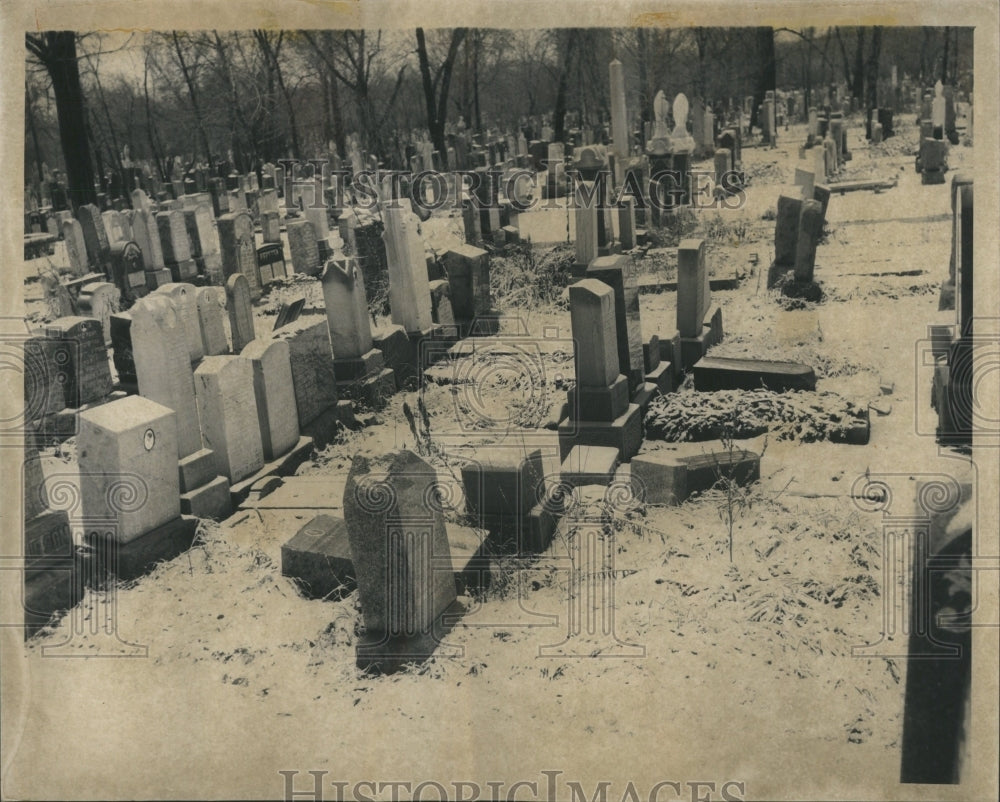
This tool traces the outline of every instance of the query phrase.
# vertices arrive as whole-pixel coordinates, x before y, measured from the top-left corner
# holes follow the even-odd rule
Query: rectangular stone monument
[[[490,291],[489,255],[485,250],[469,245],[463,245],[448,251],[443,258],[444,267],[447,274],[452,308],[456,322],[466,331],[473,320],[487,316],[492,312],[492,301]]]
[[[152,294],[138,301],[130,310],[131,323],[129,330],[139,391],[141,395],[165,406],[177,413],[177,433],[178,457],[184,458],[202,449],[202,439],[195,393],[188,341],[181,317],[168,296]]]
[[[255,392],[252,361],[235,356],[211,356],[203,359],[194,374],[196,393],[202,421],[202,428],[206,444],[214,453],[217,473],[226,476],[234,484],[259,470],[264,464],[264,458]]]
[[[627,377],[630,393],[634,393],[644,379],[644,373],[638,285],[631,258],[627,256],[603,256],[592,261],[586,272],[586,277],[596,279],[611,287],[614,293],[614,314],[620,372]]]
[[[226,316],[226,294],[224,289],[220,287],[200,287],[195,292],[195,297],[199,328],[203,353],[207,356],[229,354],[229,345],[226,333],[224,320]]]
[[[802,206],[798,231],[794,269],[795,280],[801,282],[813,282],[817,245],[823,229],[823,215],[822,204],[816,200],[804,200]]]
[[[261,225],[263,242],[268,243],[274,243],[281,242],[280,229],[280,217],[277,211],[268,210],[261,213]]]
[[[156,222],[165,265],[170,271],[175,282],[184,282],[197,275],[197,266],[192,258],[190,242],[188,235],[183,212],[179,210],[159,212],[156,216]]]
[[[103,399],[112,392],[113,386],[102,324],[97,319],[86,317],[63,317],[45,325],[45,335],[53,344],[52,358],[56,365],[64,366],[65,376],[64,388],[66,407],[75,408]]]
[[[89,262],[96,269],[102,268],[108,261],[110,245],[100,210],[94,204],[83,204],[77,210],[77,217],[82,228]]]
[[[800,216],[803,202],[801,197],[794,197],[786,195],[780,195],[777,202],[777,213],[775,227],[775,265],[785,268],[794,267]]]
[[[77,438],[82,512],[85,520],[110,522],[102,532],[109,532],[114,542],[127,543],[180,516],[180,492],[177,465],[177,416],[172,410],[149,399],[137,396],[128,397],[86,410],[80,414],[80,428]]]
[[[360,456],[354,459],[344,492],[344,509],[366,634],[357,647],[357,665],[385,672],[400,668],[404,663],[427,659],[436,647],[435,629],[443,614],[456,599],[456,585],[444,517],[440,507],[426,503],[438,481],[434,469],[410,451],[400,451],[376,461]]]
[[[311,316],[300,318],[273,333],[274,339],[284,340],[288,342],[296,406],[300,428],[310,424],[328,409],[336,404],[337,396],[329,329],[325,318]]]
[[[78,276],[84,276],[88,271],[89,267],[87,249],[83,229],[79,221],[72,218],[63,222],[62,231],[70,267],[73,273]]]
[[[217,223],[223,274],[226,279],[237,273],[243,275],[247,282],[251,300],[256,301],[261,296],[261,286],[252,218],[245,211],[221,216],[217,219]]]
[[[598,221],[597,196],[594,190],[593,182],[580,181],[574,192],[575,246],[574,275],[582,275],[591,262],[598,256]]]
[[[121,305],[121,293],[115,285],[109,282],[93,282],[83,286],[78,297],[78,306],[81,313],[97,319],[101,324],[105,345],[110,346],[112,342],[110,321],[111,315],[119,310]]]
[[[259,339],[245,347],[240,356],[251,363],[259,429],[262,443],[264,459],[269,462],[276,459],[289,451],[296,445],[299,435],[299,424],[296,406],[288,342],[281,340]]]
[[[191,363],[196,362],[204,356],[204,352],[195,293],[196,289],[193,285],[185,283],[176,283],[172,282],[157,288],[156,293],[168,296],[173,303],[175,311],[179,316],[188,344]]]
[[[391,203],[383,211],[385,230],[383,235],[386,251],[389,275],[389,293],[392,322],[402,326],[408,335],[420,335],[429,331],[433,324],[424,245],[418,230],[418,218],[407,208],[395,207]]]
[[[226,285],[226,304],[229,316],[233,353],[238,354],[256,337],[251,298],[248,281],[241,273],[230,275]]]
[[[322,265],[317,236],[312,222],[307,220],[288,221],[286,228],[292,265],[296,273],[303,273],[307,275],[316,275],[320,272]]]

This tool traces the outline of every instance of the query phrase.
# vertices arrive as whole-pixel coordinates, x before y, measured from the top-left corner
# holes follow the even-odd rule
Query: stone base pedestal
[[[620,462],[626,462],[639,451],[642,441],[642,416],[638,405],[631,403],[625,413],[613,421],[603,422],[575,421],[568,419],[560,423],[558,431],[560,459],[565,460],[574,445],[612,446],[618,449]]]
[[[645,382],[655,385],[661,394],[666,394],[674,391],[674,387],[673,372],[671,363],[665,361],[659,363],[656,368],[649,372],[645,376]]]
[[[628,381],[624,375],[619,374],[616,380],[607,387],[588,387],[578,385],[568,391],[569,414],[573,420],[605,422],[614,420],[619,417],[627,410],[629,403],[629,394]]]
[[[706,354],[709,347],[712,343],[712,336],[711,329],[705,328],[700,336],[691,338],[681,338],[681,353],[683,365],[688,369],[692,369],[695,364]]]
[[[100,583],[104,583],[113,577],[120,581],[131,581],[147,573],[158,562],[172,559],[190,548],[196,532],[198,519],[190,516],[180,516],[127,543],[121,544],[103,535],[87,535],[87,542],[95,551],[95,575]]]
[[[435,620],[430,631],[407,636],[394,636],[380,632],[366,632],[359,640],[356,647],[356,665],[358,669],[375,674],[389,674],[394,673],[409,665],[423,663],[434,653],[440,642],[453,627],[459,617],[465,613],[465,606],[457,599]]]
[[[231,515],[232,509],[229,480],[225,477],[220,475],[196,489],[182,493],[180,496],[181,514],[218,521],[223,520]]]

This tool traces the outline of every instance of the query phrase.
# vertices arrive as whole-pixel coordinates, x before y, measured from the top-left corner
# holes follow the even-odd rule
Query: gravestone
[[[784,267],[792,267],[795,263],[799,222],[803,202],[802,198],[780,195],[777,202],[777,211],[775,227],[775,264]]]
[[[164,295],[170,298],[179,317],[187,339],[191,363],[195,362],[205,356],[202,341],[194,286],[186,283],[168,283],[158,288],[155,293]]]
[[[222,272],[227,280],[234,274],[242,274],[247,282],[251,300],[257,300],[261,294],[261,286],[255,245],[253,221],[249,214],[244,212],[220,216],[217,221],[219,242],[222,259]]]
[[[630,393],[634,393],[643,382],[644,378],[643,343],[641,330],[638,285],[634,267],[630,258],[626,256],[606,256],[595,259],[587,269],[586,278],[598,280],[609,286],[614,291],[614,310],[619,370],[628,380]]]
[[[366,663],[365,645],[389,642],[388,657],[422,659],[430,655],[436,643],[434,637],[411,652],[398,643],[429,636],[442,614],[456,600],[456,588],[447,533],[441,506],[427,501],[433,499],[438,479],[433,468],[412,452],[400,451],[376,460],[360,456],[354,458],[344,492],[343,506],[367,637],[358,647],[358,663]]]
[[[629,251],[636,247],[637,243],[636,227],[635,198],[626,196],[621,199],[618,208],[619,234],[620,246],[623,251]]]
[[[177,462],[177,416],[174,411],[149,399],[138,396],[129,396],[80,413],[77,446],[80,475],[80,497],[82,514],[85,520],[114,522],[108,529],[114,542],[127,543],[178,517],[180,513],[180,492]]]
[[[99,208],[92,204],[84,204],[77,209],[77,216],[83,232],[89,263],[96,268],[100,268],[107,263],[110,245],[102,217]]]
[[[109,245],[125,240],[125,241],[132,240],[130,228],[121,212],[112,209],[102,212],[102,219],[104,222],[105,230],[108,237]]]
[[[317,275],[321,268],[320,254],[318,242],[313,224],[308,220],[300,220],[293,222],[287,222],[286,229],[289,245],[290,254],[294,271],[308,275]]]
[[[165,266],[169,268],[175,282],[185,281],[197,275],[197,269],[191,254],[191,249],[183,212],[179,210],[171,210],[158,213],[155,217],[164,259]]]
[[[797,241],[794,265],[794,272],[796,281],[805,282],[813,281],[817,244],[822,233],[823,223],[823,217],[822,204],[815,200],[805,200],[802,204]]]
[[[110,332],[114,366],[120,383],[123,387],[127,387],[133,392],[137,390],[137,378],[130,332],[132,319],[130,314],[121,312],[110,315]]]
[[[45,325],[45,337],[52,342],[50,356],[55,366],[62,366],[64,373],[64,399],[67,407],[76,408],[102,399],[112,392],[113,386],[101,322],[93,318],[83,317],[62,317]]]
[[[163,405],[177,413],[177,433],[178,457],[184,458],[202,449],[202,441],[187,336],[181,319],[169,297],[154,293],[138,301],[130,310],[131,324],[129,329],[139,392],[143,396]]]
[[[614,292],[608,285],[594,279],[585,279],[569,287],[572,332],[575,345],[576,378],[579,385],[590,387],[605,388],[614,383],[619,375],[618,351],[614,309]]]
[[[201,417],[201,423],[206,447],[213,450],[217,474],[229,477],[231,483],[239,482],[263,467],[264,459],[255,393],[253,367],[250,361],[237,356],[217,356],[205,357],[194,373],[195,390]]]
[[[325,411],[336,404],[337,399],[336,382],[329,331],[325,318],[312,316],[301,318],[274,332],[273,339],[287,341],[289,349],[297,413],[300,427],[310,424]]]
[[[334,356],[338,359],[359,358],[373,349],[370,319],[363,278],[356,257],[339,258],[328,261],[322,276],[322,284],[326,314]]]
[[[288,452],[297,442],[299,434],[299,423],[296,408],[288,342],[281,340],[259,339],[249,344],[239,356],[250,362],[252,368],[254,393],[256,401],[257,425],[261,437],[264,459],[269,462]]]
[[[112,245],[109,252],[112,280],[124,298],[130,302],[148,293],[147,275],[142,255],[138,245],[131,241],[119,241]]]
[[[203,353],[207,356],[221,355],[229,353],[229,347],[225,328],[226,304],[226,294],[224,289],[220,287],[202,287],[195,290],[196,306]]]
[[[598,209],[596,205],[597,199],[593,183],[582,181],[577,184],[574,195],[574,204],[575,210],[574,217],[576,226],[575,235],[575,258],[574,262],[577,272],[583,272],[598,255]]]
[[[489,255],[485,250],[469,245],[461,245],[449,251],[442,257],[449,285],[452,309],[455,319],[464,323],[488,314],[492,311],[492,301],[490,291],[490,274]]]
[[[408,208],[394,208],[390,205],[382,211],[386,229],[383,234],[386,251],[389,276],[389,297],[392,322],[403,327],[408,334],[425,333],[433,324],[425,254],[424,247],[418,229],[417,217]]]
[[[677,312],[677,328],[682,338],[694,338],[702,335],[704,320],[710,305],[710,286],[705,258],[704,240],[686,239],[681,242],[678,249]]]
[[[158,232],[155,222],[155,216],[150,211],[138,211],[133,215],[132,224],[133,238],[140,250],[142,256],[144,268],[147,272],[152,272],[165,269],[165,265]]]
[[[281,241],[280,230],[280,218],[278,212],[268,210],[261,213],[261,225],[263,242],[268,243],[277,243]]]
[[[83,229],[79,221],[71,218],[62,222],[62,231],[70,267],[73,273],[78,276],[86,274],[89,270],[87,249]]]
[[[78,299],[78,306],[81,313],[97,319],[100,323],[103,331],[105,345],[112,345],[110,316],[119,310],[121,303],[121,293],[115,285],[109,282],[93,282],[82,287]]]
[[[238,354],[256,337],[249,285],[246,278],[242,274],[238,273],[229,276],[226,286],[226,304],[229,316],[233,352]]]

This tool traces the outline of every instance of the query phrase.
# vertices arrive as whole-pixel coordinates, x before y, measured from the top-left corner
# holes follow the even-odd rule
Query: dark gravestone
[[[310,599],[340,599],[355,588],[354,571],[346,521],[327,515],[318,515],[301,528],[281,549],[281,575],[295,579],[301,593]]]
[[[245,346],[255,338],[255,331],[249,285],[245,277],[241,274],[236,274],[229,277],[226,284],[227,306],[230,322],[233,353],[238,355]]]
[[[638,286],[631,259],[626,256],[608,256],[595,259],[586,271],[586,278],[594,278],[610,286],[614,292],[615,320],[618,346],[619,370],[627,377],[630,393],[635,391],[643,381],[644,372]]]
[[[99,320],[93,318],[75,317],[64,317],[46,325],[46,336],[58,343],[54,355],[57,364],[64,364],[68,366],[65,390],[66,406],[73,408],[104,398],[112,391],[112,382],[102,326]]]
[[[131,317],[126,313],[115,313],[110,316],[110,326],[111,344],[113,351],[113,360],[120,383],[124,385],[137,385],[137,378],[130,333]]]
[[[456,600],[456,584],[435,469],[411,451],[402,450],[376,460],[361,456],[354,458],[345,489],[343,504],[366,632],[357,654],[359,665],[389,672],[408,662],[419,662],[430,656],[437,644],[436,626],[440,626],[443,612]]]
[[[110,257],[113,282],[121,293],[123,299],[130,302],[148,293],[147,281],[142,251],[136,243],[131,241],[119,241],[110,247]]]

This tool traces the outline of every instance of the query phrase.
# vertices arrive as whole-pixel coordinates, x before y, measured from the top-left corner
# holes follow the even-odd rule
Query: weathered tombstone
[[[705,262],[704,240],[686,239],[681,242],[678,248],[677,311],[677,327],[682,338],[694,338],[702,335],[704,319],[710,305],[710,296],[708,272]]]
[[[294,271],[308,275],[317,275],[322,268],[318,243],[313,223],[308,220],[300,220],[286,224],[290,254]]]
[[[108,237],[109,245],[125,240],[131,240],[131,233],[121,212],[112,209],[102,212],[102,219],[104,223],[106,233]]]
[[[325,411],[337,403],[336,379],[328,325],[324,318],[310,317],[301,318],[272,333],[273,339],[288,341],[296,405],[300,427],[310,424]]]
[[[46,338],[55,342],[52,357],[56,365],[65,366],[65,380],[64,389],[66,406],[76,408],[104,398],[112,391],[113,387],[102,325],[97,319],[85,317],[63,317],[45,325]]]
[[[629,251],[636,247],[637,243],[636,234],[636,219],[634,197],[625,196],[620,202],[618,208],[619,234],[620,246],[623,251]]]
[[[584,279],[569,287],[570,299],[571,323],[576,355],[575,361],[577,384],[586,387],[607,388],[616,382],[619,377],[619,361],[614,309],[614,292],[608,285],[594,279]]]
[[[224,321],[226,314],[226,294],[224,289],[220,287],[200,287],[195,292],[196,306],[200,333],[204,355],[208,356],[228,354],[229,350]]]
[[[261,286],[255,246],[253,222],[249,214],[244,212],[225,215],[217,219],[219,241],[222,258],[222,271],[226,279],[235,274],[242,274],[247,282],[251,300],[257,300],[261,294]]]
[[[175,310],[179,316],[187,339],[191,363],[195,362],[205,356],[202,341],[194,286],[186,283],[168,283],[158,288],[155,293],[165,295],[171,299]]]
[[[125,299],[131,301],[146,294],[148,290],[147,274],[139,246],[133,241],[119,241],[112,245],[109,252],[112,279]]]
[[[92,204],[84,204],[77,209],[77,217],[82,228],[90,265],[100,268],[107,263],[109,254],[109,240],[99,208]]]
[[[127,543],[178,517],[180,513],[180,492],[177,459],[177,414],[167,407],[141,396],[130,396],[81,412],[77,444],[80,473],[80,494],[82,515],[88,520],[114,521],[110,537],[117,543]]]
[[[598,219],[597,196],[594,183],[582,181],[576,185],[574,197],[576,231],[575,232],[575,268],[578,273],[582,273],[598,255]]]
[[[201,417],[202,430],[207,447],[213,451],[217,473],[228,477],[233,484],[263,468],[264,460],[254,387],[253,367],[250,361],[237,356],[218,356],[205,357],[194,373],[195,390]]]
[[[138,301],[130,310],[131,321],[130,334],[139,392],[143,396],[166,406],[177,413],[177,434],[178,456],[184,458],[202,449],[202,441],[187,337],[181,319],[169,297],[157,294],[152,294]]]
[[[811,282],[813,278],[817,244],[822,233],[823,221],[822,204],[818,201],[812,199],[803,201],[799,224],[794,265],[795,280],[802,282]]]
[[[281,241],[280,232],[280,218],[277,211],[268,210],[261,213],[261,220],[262,238],[265,243],[273,243]]]
[[[434,469],[414,453],[402,450],[378,460],[355,456],[346,484],[343,505],[367,636],[357,646],[357,664],[388,672],[408,661],[427,659],[436,645],[434,630],[444,612],[457,598],[449,543],[441,505],[432,502],[438,480]]]
[[[156,222],[165,265],[170,271],[175,282],[182,282],[192,278],[197,274],[197,266],[192,258],[190,242],[182,211],[175,209],[158,213],[156,217]]]
[[[155,216],[149,211],[138,211],[133,215],[132,224],[133,239],[139,248],[142,255],[144,269],[148,272],[163,270],[165,266],[158,231],[155,226]]]
[[[105,345],[112,345],[110,316],[119,310],[121,302],[121,293],[115,285],[109,282],[93,282],[82,287],[78,299],[78,306],[81,313],[97,319],[101,324]]]
[[[587,269],[586,278],[598,280],[609,286],[614,292],[614,316],[619,364],[619,370],[628,380],[630,393],[634,393],[644,379],[644,371],[638,285],[631,259],[626,256],[606,256],[595,259]]]
[[[383,210],[385,229],[383,235],[388,263],[390,307],[393,322],[402,326],[408,334],[425,333],[433,325],[424,246],[418,230],[417,217],[408,208],[394,208],[391,204]]]
[[[794,184],[801,187],[802,197],[805,200],[814,200],[815,173],[809,169],[804,169],[800,167],[796,167],[794,180]]]
[[[233,352],[239,354],[255,337],[255,331],[251,298],[248,282],[242,274],[229,275],[226,286],[227,306],[229,315]]]
[[[287,278],[287,271],[283,243],[279,242],[264,243],[257,251],[257,258],[262,285],[267,285],[277,280]]]
[[[299,434],[299,423],[296,408],[288,342],[281,340],[259,339],[249,344],[239,356],[250,362],[253,374],[253,384],[256,401],[257,423],[261,438],[264,460],[271,461],[286,453],[296,444]]]
[[[489,255],[485,250],[469,245],[464,245],[452,249],[444,255],[443,260],[449,283],[452,309],[456,320],[465,323],[488,314],[492,311],[492,301],[490,291],[490,276]]]
[[[69,265],[73,273],[78,276],[86,274],[88,270],[88,256],[82,225],[75,219],[64,220],[62,227],[62,231],[69,261]]]
[[[790,267],[794,265],[795,261],[799,223],[803,199],[784,195],[780,195],[777,202],[777,211],[775,227],[775,264],[784,267]]]
[[[322,285],[328,326],[335,359],[360,358],[373,349],[370,319],[362,274],[355,258],[347,257],[340,259],[331,259],[327,264],[322,276]]]

